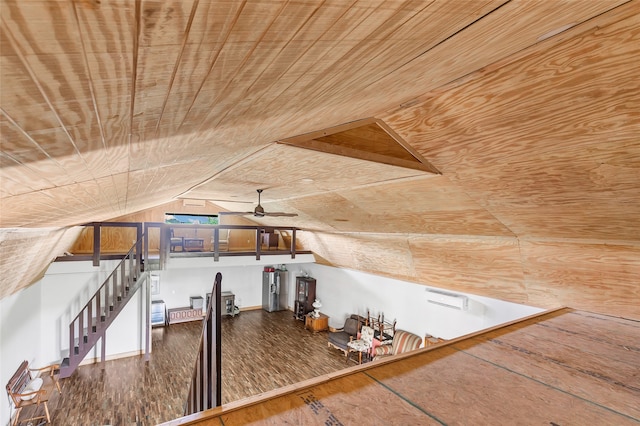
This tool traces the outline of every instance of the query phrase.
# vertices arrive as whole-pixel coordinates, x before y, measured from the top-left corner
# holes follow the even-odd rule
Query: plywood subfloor
[[[415,354],[397,361],[358,369],[346,375],[339,375],[311,386],[301,386],[262,402],[256,402],[244,407],[226,406],[213,415],[179,420],[173,424],[186,424],[190,419],[206,425],[286,424],[324,425],[377,424],[461,424],[616,425],[638,425],[640,417],[640,322],[568,309],[564,309],[500,329]]]

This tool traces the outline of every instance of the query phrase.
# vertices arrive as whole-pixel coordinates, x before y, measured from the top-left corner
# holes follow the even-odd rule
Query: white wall
[[[235,296],[235,304],[241,308],[253,308],[262,306],[262,272],[265,265],[277,267],[284,264],[290,269],[299,265],[311,265],[314,260],[313,255],[297,255],[295,260],[288,255],[280,256],[263,256],[261,260],[257,261],[253,258],[241,257],[221,257],[219,262],[214,263],[210,257],[194,258],[182,257],[170,259],[165,270],[156,272],[160,277],[160,294],[151,296],[153,300],[163,300],[168,308],[173,308],[189,306],[190,296],[200,296],[205,298],[207,293],[211,292],[216,272],[222,272],[222,291],[232,291]],[[293,291],[294,279],[290,273],[288,285],[288,297],[290,310],[293,305]]]
[[[26,360],[36,366],[39,362],[38,355],[40,347],[40,340],[42,333],[40,327],[40,307],[41,301],[38,287],[31,286],[1,300],[0,301],[0,375],[2,386],[6,385],[22,361]],[[0,424],[9,424],[11,410],[7,396],[0,398]]]
[[[339,329],[350,314],[355,313],[365,316],[368,309],[374,317],[383,312],[386,320],[397,320],[397,328],[412,332],[421,336],[428,334],[446,339],[451,339],[457,337],[542,311],[541,309],[469,294],[469,311],[463,311],[441,306],[427,302],[426,293],[428,286],[369,274],[357,271],[314,264],[309,264],[299,268],[294,266],[293,275],[299,274],[304,270],[317,280],[316,295],[323,305],[320,310],[330,316],[329,325]]]

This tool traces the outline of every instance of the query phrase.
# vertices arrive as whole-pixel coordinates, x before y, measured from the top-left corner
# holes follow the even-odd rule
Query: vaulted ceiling
[[[372,0],[170,1],[58,1],[2,0],[1,17],[0,295],[11,294],[33,281],[51,259],[69,247],[77,234],[71,227],[85,222],[108,220],[184,198],[204,199],[226,210],[245,210],[261,187],[265,209],[298,213],[294,224],[306,230],[301,239],[325,263],[541,306],[569,305],[590,310],[609,300],[610,310],[640,316],[631,302],[637,301],[640,248],[640,2],[615,0],[579,1],[459,0],[429,1]],[[264,218],[263,224],[292,224],[291,218]],[[385,132],[408,156],[378,138]],[[379,122],[379,129],[359,125]],[[426,165],[413,168],[402,160]]]

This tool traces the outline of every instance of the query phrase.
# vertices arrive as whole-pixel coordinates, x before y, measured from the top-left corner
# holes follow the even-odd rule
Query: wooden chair
[[[219,232],[219,246],[220,250],[223,250],[228,251],[229,249],[229,245],[230,229],[220,229]]]
[[[23,361],[6,386],[6,389],[15,408],[16,412],[13,424],[15,426],[21,421],[27,421],[39,419],[46,419],[48,424],[51,422],[49,410],[47,404],[56,388],[61,395],[62,393],[56,374],[59,370],[59,364],[50,365],[42,368],[36,369],[29,368],[28,361]],[[33,407],[33,417],[25,419],[20,419],[20,414],[25,407]],[[31,372],[39,372],[40,376],[34,377]],[[44,415],[39,414],[41,405],[44,409]]]
[[[170,251],[174,253],[179,246],[181,252],[185,251],[184,244],[184,237],[175,237],[174,235],[174,231],[175,230],[171,229],[170,244]]]
[[[372,327],[366,326],[362,326],[357,339],[351,341],[347,343],[348,348],[347,359],[347,363],[349,360],[349,356],[351,353],[358,352],[358,364],[362,364],[362,358],[364,353],[366,356],[370,355],[371,350],[374,336],[374,331]]]

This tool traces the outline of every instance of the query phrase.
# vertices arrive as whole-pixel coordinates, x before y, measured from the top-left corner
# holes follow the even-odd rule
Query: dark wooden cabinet
[[[296,288],[295,297],[294,314],[295,318],[301,321],[305,321],[305,315],[313,310],[313,306],[316,296],[316,279],[309,277],[296,277]]]

